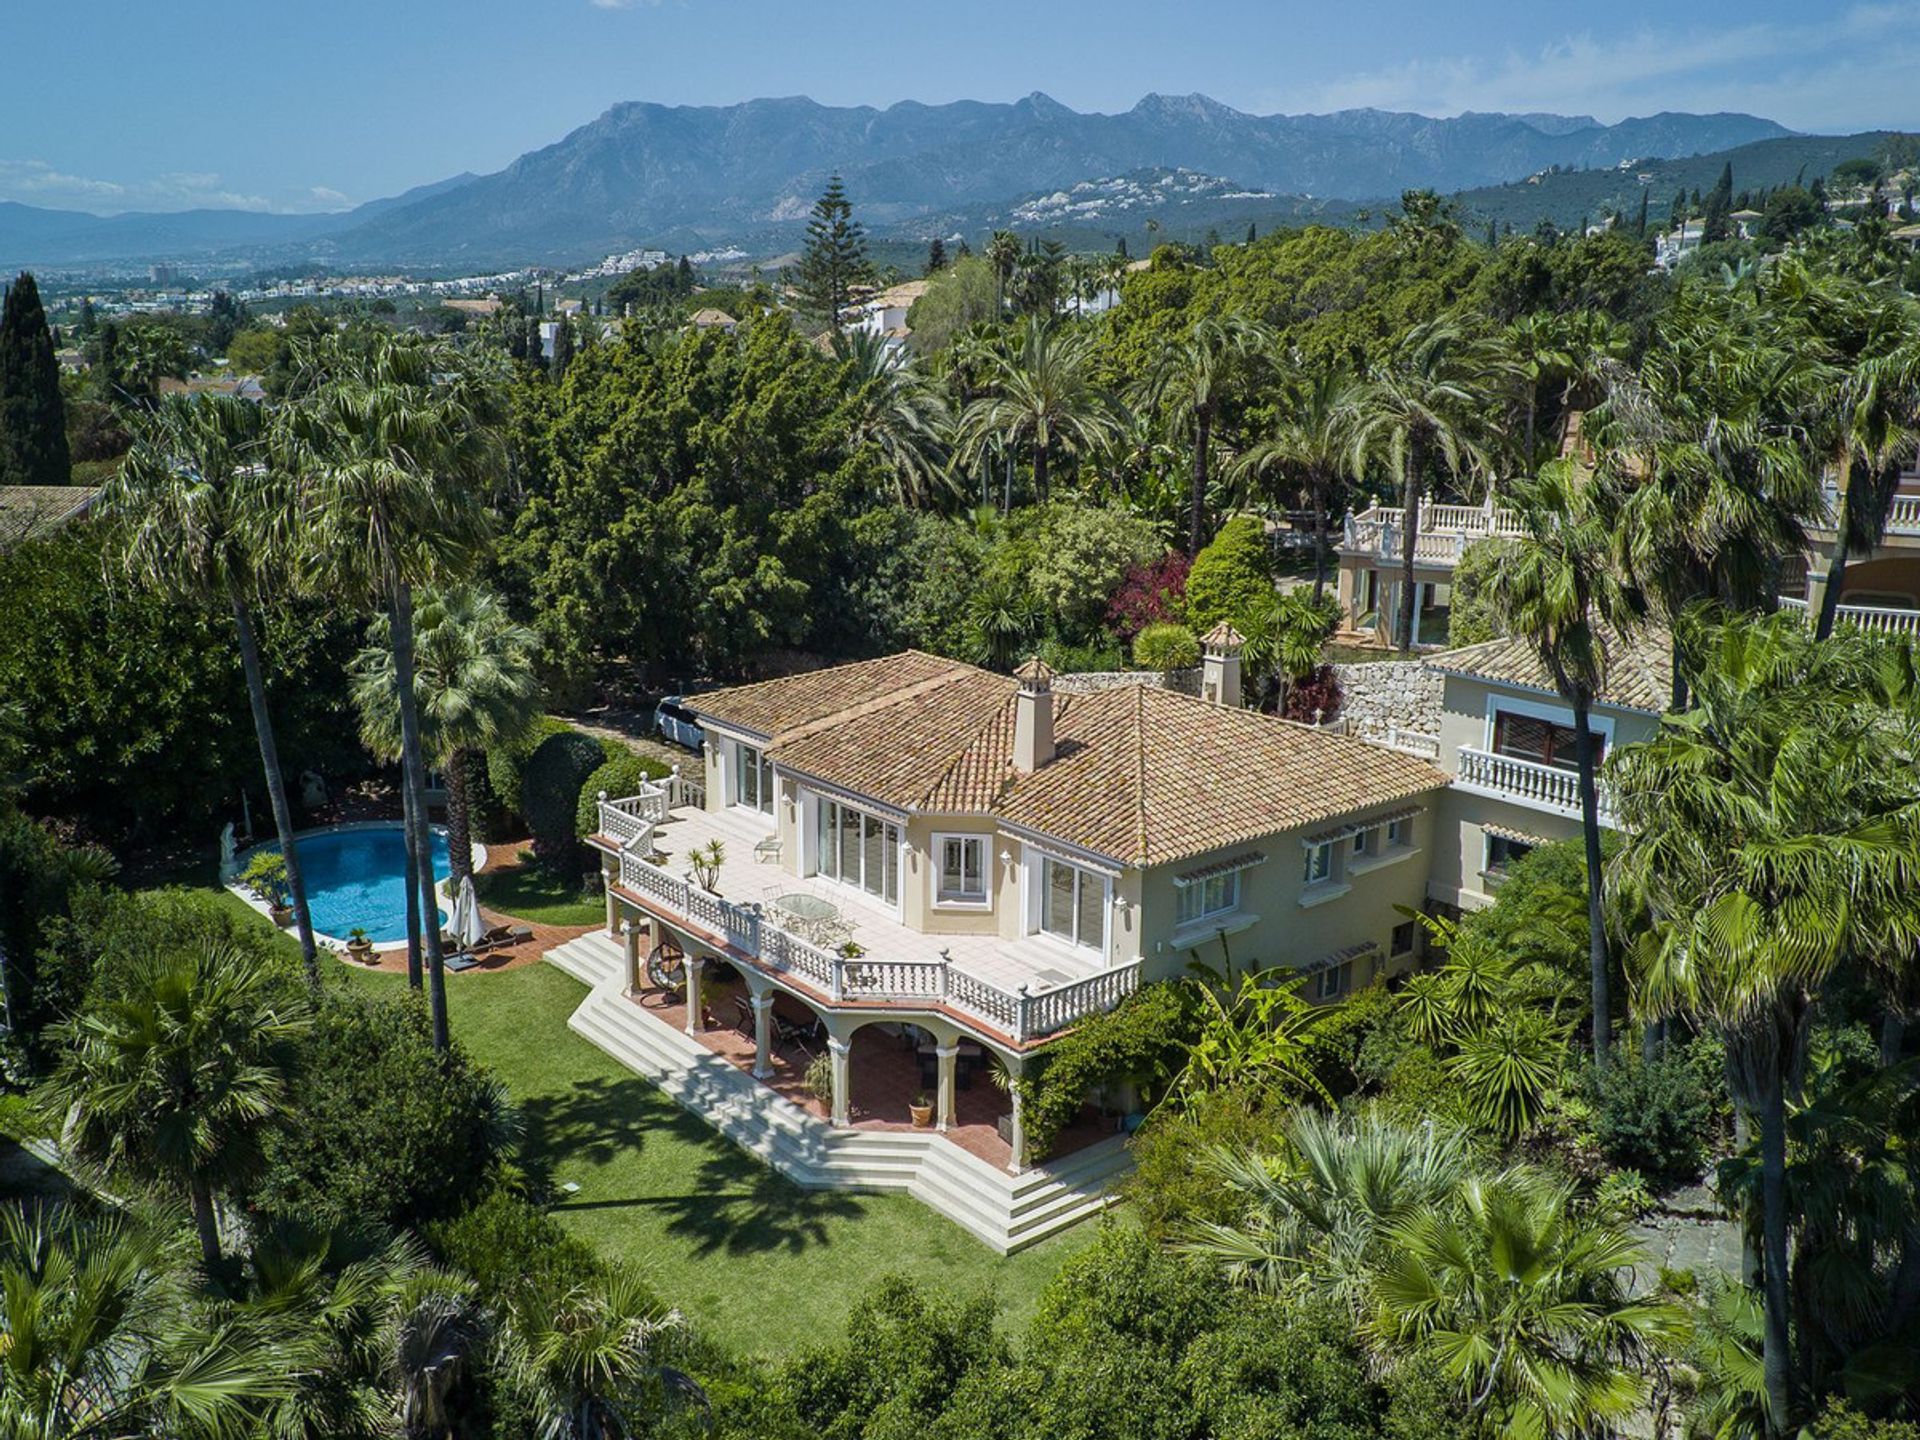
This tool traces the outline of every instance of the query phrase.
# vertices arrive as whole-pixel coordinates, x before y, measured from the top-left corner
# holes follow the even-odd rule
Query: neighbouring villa
[[[1920,460],[1900,476],[1884,536],[1872,554],[1850,560],[1843,578],[1838,621],[1882,633],[1920,634]],[[1405,508],[1377,504],[1347,516],[1335,542],[1338,558],[1336,593],[1340,608],[1342,640],[1378,645],[1393,645],[1402,578]],[[1482,505],[1421,504],[1415,542],[1413,645],[1443,644],[1454,570],[1467,547],[1482,539],[1520,535],[1521,516],[1494,503],[1492,496]],[[1823,599],[1834,531],[1831,520],[1808,533],[1812,548],[1781,575],[1780,606],[1818,614]],[[1572,417],[1565,451],[1579,445],[1578,415]],[[1829,517],[1838,505],[1838,493],[1830,482],[1826,491]]]
[[[1409,910],[1488,905],[1508,865],[1533,846],[1579,833],[1570,715],[1528,647],[1505,639],[1426,660],[1444,681],[1438,732],[1365,740],[1240,709],[1240,637],[1224,625],[1205,637],[1200,697],[1142,684],[1068,694],[1037,660],[1008,677],[914,651],[687,698],[706,735],[703,770],[601,802],[596,836],[607,885],[607,925],[549,956],[592,987],[571,1025],[803,1185],[907,1189],[1003,1251],[1025,1245],[1097,1211],[1124,1163],[1122,1097],[1110,1097],[1037,1161],[1027,1155],[1018,1094],[1003,1082],[1081,1019],[1198,961],[1293,968],[1325,1003],[1416,963],[1423,937]],[[1650,734],[1671,683],[1669,640],[1654,631],[1619,646],[1591,724],[1603,748]],[[923,1092],[931,1126],[910,1125],[908,1104]]]

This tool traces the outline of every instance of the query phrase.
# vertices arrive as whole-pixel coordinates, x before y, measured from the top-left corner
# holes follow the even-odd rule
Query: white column
[[[641,977],[640,942],[640,928],[630,920],[622,922],[620,927],[622,935],[626,970],[626,993],[632,995],[640,989]]]
[[[603,868],[603,885],[605,893],[606,930],[609,937],[619,938],[617,902],[610,879],[606,875]]]
[[[691,1036],[700,1034],[703,1028],[701,981],[705,960],[690,954],[685,958],[686,974],[686,1000],[687,1006],[686,1033]]]
[[[1413,604],[1411,608],[1411,645],[1417,647],[1420,640],[1420,619],[1422,603],[1422,582],[1415,582],[1413,586]]]
[[[831,1068],[832,1090],[831,1123],[836,1127],[846,1127],[849,1123],[850,1097],[850,1040],[835,1036],[828,1039]]]
[[[936,1123],[939,1130],[945,1133],[955,1121],[956,1078],[958,1046],[957,1042],[936,1046],[937,1071]]]
[[[771,1019],[776,996],[771,990],[765,993],[751,996],[750,1001],[753,1010],[756,1050],[755,1064],[752,1073],[755,1078],[764,1080],[772,1076],[771,1053]]]
[[[1012,1105],[1010,1123],[1011,1156],[1008,1166],[1010,1173],[1017,1175],[1023,1174],[1028,1167],[1021,1094],[1017,1084],[1011,1090]],[[1017,1067],[1013,1072],[1016,1082],[1020,1074]]]

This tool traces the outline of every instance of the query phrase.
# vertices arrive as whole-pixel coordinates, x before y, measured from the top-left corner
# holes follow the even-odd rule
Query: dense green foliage
[[[535,852],[542,864],[557,871],[578,870],[580,850],[577,841],[576,818],[586,782],[607,760],[607,752],[599,741],[573,730],[549,736],[529,756],[524,773],[521,803],[534,839]]]
[[[51,335],[33,275],[23,272],[7,288],[0,308],[0,485],[67,485],[70,480],[70,456],[58,364]]]
[[[671,773],[672,767],[659,761],[624,751],[620,754],[606,760],[586,777],[580,788],[575,815],[575,832],[581,838],[596,833],[598,825],[598,800],[603,793],[611,801],[639,794],[641,783],[663,779]]]

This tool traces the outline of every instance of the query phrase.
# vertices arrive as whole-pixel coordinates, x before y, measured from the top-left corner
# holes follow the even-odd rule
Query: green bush
[[[1449,644],[1455,647],[1477,644],[1497,638],[1504,633],[1487,592],[1488,578],[1505,564],[1512,552],[1512,542],[1490,537],[1476,541],[1465,548],[1453,572],[1450,603]]]
[[[1133,644],[1133,661],[1139,668],[1164,672],[1192,667],[1198,663],[1200,652],[1197,639],[1189,627],[1171,622],[1158,622],[1145,626],[1135,638]]]
[[[533,838],[535,854],[542,865],[559,873],[581,869],[581,851],[574,825],[584,782],[607,760],[600,741],[570,729],[546,738],[528,759],[524,771],[520,806]]]
[[[524,771],[530,757],[546,740],[556,735],[573,733],[570,726],[561,720],[542,716],[514,740],[497,745],[487,753],[486,773],[489,786],[497,803],[510,816],[524,817],[523,792]]]
[[[1124,1192],[1148,1237],[1162,1241],[1179,1239],[1194,1222],[1228,1223],[1241,1218],[1245,1196],[1227,1186],[1201,1158],[1215,1145],[1247,1150],[1271,1142],[1290,1107],[1278,1097],[1249,1097],[1233,1090],[1200,1091],[1188,1105],[1157,1109],[1132,1140],[1134,1167],[1123,1183]]]
[[[665,778],[671,773],[672,766],[629,752],[620,746],[620,754],[602,764],[587,777],[580,790],[575,817],[575,834],[582,837],[595,833],[598,826],[598,797],[603,790],[609,799],[628,798],[638,793],[643,782]]]
[[[1195,559],[1188,577],[1185,596],[1185,619],[1194,632],[1203,634],[1221,620],[1235,620],[1271,594],[1274,575],[1262,521],[1253,516],[1239,516],[1227,522]]]
[[[504,1184],[496,1184],[462,1213],[425,1224],[422,1234],[440,1260],[472,1277],[484,1298],[509,1302],[536,1289],[562,1289],[594,1279],[604,1266],[594,1252],[543,1210]]]
[[[1175,982],[1144,986],[1113,1009],[1082,1021],[1072,1032],[1042,1052],[1037,1063],[1020,1078],[1025,1136],[1031,1153],[1044,1156],[1063,1129],[1073,1122],[1094,1087],[1130,1084],[1149,1100],[1176,1072],[1200,1026],[1186,987]]]
[[[339,988],[328,993],[316,1023],[301,1042],[297,1074],[287,1101],[293,1124],[271,1136],[265,1146],[266,1166],[252,1201],[261,1211],[319,1229],[361,1226],[409,1226],[449,1213],[488,1181],[499,1161],[510,1128],[505,1091],[457,1042],[445,1056],[434,1054],[426,1008],[414,994],[390,997]]]
[[[1626,1043],[1615,1048],[1615,1063],[1590,1079],[1593,1104],[1592,1125],[1595,1141],[1610,1162],[1662,1180],[1679,1181],[1697,1178],[1705,1161],[1714,1114],[1714,1094],[1687,1056],[1677,1048],[1651,1060],[1640,1057],[1637,1045]]]
[[[1846,1399],[1835,1399],[1830,1401],[1824,1411],[1812,1422],[1807,1432],[1816,1440],[1920,1440],[1920,1426],[1910,1421],[1897,1419],[1874,1419],[1854,1408]]]

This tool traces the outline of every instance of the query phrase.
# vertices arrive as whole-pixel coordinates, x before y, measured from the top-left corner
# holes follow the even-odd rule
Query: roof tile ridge
[[[1002,697],[1001,702],[955,751],[936,777],[921,792],[918,804],[923,807],[930,798],[949,782],[975,746],[987,738],[1017,698],[1012,692]],[[995,795],[984,808],[986,814],[995,812],[1002,797],[1001,792],[1004,787],[1004,775],[995,775]]]
[[[1149,863],[1146,805],[1146,711],[1145,686],[1133,686],[1136,696],[1134,710],[1135,780],[1135,852],[1141,865]]]
[[[972,667],[961,666],[841,708],[802,724],[776,733],[770,743],[783,744],[807,738],[833,726],[866,716],[904,701],[914,699],[966,678]]]

